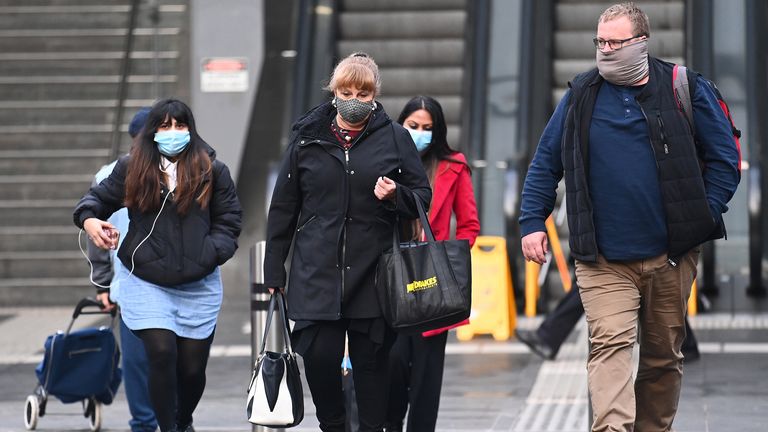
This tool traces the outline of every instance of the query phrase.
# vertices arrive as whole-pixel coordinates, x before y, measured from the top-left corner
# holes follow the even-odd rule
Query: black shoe
[[[517,329],[515,332],[517,339],[526,345],[536,354],[546,360],[553,360],[558,353],[541,340],[536,331],[528,330],[521,330]]]

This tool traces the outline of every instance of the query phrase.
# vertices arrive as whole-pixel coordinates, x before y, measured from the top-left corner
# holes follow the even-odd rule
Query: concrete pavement
[[[438,431],[536,431],[582,432],[587,430],[586,373],[585,369],[586,345],[585,327],[583,323],[571,336],[556,361],[543,362],[517,342],[498,343],[484,338],[467,343],[459,343],[451,336],[447,352],[444,386],[438,423]],[[696,316],[692,321],[701,344],[702,360],[686,365],[683,394],[675,427],[678,432],[729,431],[764,431],[768,422],[768,391],[764,372],[768,367],[768,314],[740,314],[736,316],[717,314]],[[40,359],[45,336],[68,323],[71,308],[0,308],[0,421],[0,432],[23,430],[23,409],[25,397],[36,385],[33,368]],[[208,385],[195,417],[197,431],[251,431],[244,414],[245,390],[250,372],[250,357],[248,329],[248,311],[241,305],[226,305],[222,313],[208,370]],[[88,420],[83,418],[78,404],[62,404],[54,399],[49,401],[47,414],[39,420],[38,431],[88,430]],[[122,390],[118,398],[103,410],[103,431],[128,431],[128,411]],[[296,431],[318,431],[314,410],[305,384],[305,419]],[[520,327],[534,327],[539,320],[520,319]],[[101,324],[97,318],[90,317],[83,325]]]

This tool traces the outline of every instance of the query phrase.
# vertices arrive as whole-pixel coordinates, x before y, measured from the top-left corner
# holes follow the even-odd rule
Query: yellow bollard
[[[528,317],[534,317],[536,314],[536,305],[539,295],[539,287],[538,282],[541,265],[531,261],[527,261],[525,267],[526,270],[525,275],[525,315]]]
[[[688,309],[688,315],[695,316],[697,313],[697,286],[695,278],[691,288],[690,296],[689,296],[687,305]]]

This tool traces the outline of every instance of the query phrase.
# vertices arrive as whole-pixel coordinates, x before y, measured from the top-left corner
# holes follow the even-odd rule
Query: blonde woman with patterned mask
[[[292,336],[294,348],[304,359],[305,371],[321,430],[344,432],[346,419],[340,369],[346,337],[349,341],[349,353],[354,369],[354,380],[361,432],[382,431],[385,422],[388,381],[388,354],[395,335],[384,321],[375,290],[375,271],[379,256],[391,243],[396,220],[418,218],[416,200],[429,207],[431,190],[417,150],[408,132],[390,118],[376,99],[380,91],[379,70],[374,60],[364,53],[354,53],[336,65],[327,88],[333,95],[328,101],[309,111],[294,124],[288,148],[283,157],[268,216],[265,264],[265,286],[286,291],[289,318],[296,322]],[[286,275],[285,264],[293,242],[290,277]]]

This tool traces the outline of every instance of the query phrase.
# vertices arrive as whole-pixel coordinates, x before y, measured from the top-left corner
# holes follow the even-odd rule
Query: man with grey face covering
[[[576,276],[587,319],[591,345],[588,363],[588,377],[593,413],[592,431],[670,431],[677,410],[682,376],[681,344],[685,336],[684,323],[687,299],[695,276],[700,244],[726,235],[722,216],[740,180],[739,157],[729,122],[721,112],[712,88],[700,75],[689,72],[695,131],[691,127],[673,95],[673,65],[648,55],[649,18],[631,2],[610,6],[600,15],[595,39],[597,68],[574,77],[542,135],[523,186],[520,221],[523,253],[527,260],[543,264],[548,246],[544,221],[554,207],[558,182],[564,176],[571,252],[576,259]],[[633,380],[632,347],[639,339],[640,357],[637,377]]]

